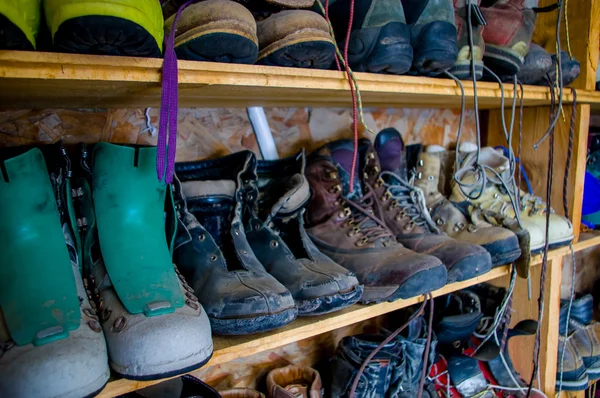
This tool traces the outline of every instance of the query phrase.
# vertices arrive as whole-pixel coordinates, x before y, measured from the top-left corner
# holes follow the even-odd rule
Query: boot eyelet
[[[399,203],[395,200],[394,200],[391,205],[391,208],[397,208],[399,207]]]
[[[328,179],[333,180],[337,179],[338,175],[337,177],[337,172],[331,172],[327,174]]]
[[[369,157],[367,158],[371,160],[375,159],[375,154],[372,152],[371,152],[367,155]]]
[[[391,197],[392,196],[390,192],[388,191],[386,191],[384,195],[381,197],[381,201],[384,202],[388,201]]]
[[[405,218],[407,215],[407,213],[403,210],[397,215],[401,218]]]
[[[198,240],[200,241],[204,241],[206,237],[206,235],[205,234],[201,234],[198,236]]]
[[[439,226],[441,226],[445,224],[445,222],[442,218],[438,218],[436,221],[436,224]]]
[[[99,322],[97,320],[93,319],[94,320],[91,320],[87,323],[91,330],[92,330],[97,333],[103,332]]]
[[[111,315],[112,315],[112,311],[108,309],[105,309],[102,313],[102,322],[105,322],[109,320]]]
[[[126,318],[125,318],[121,316],[116,319],[113,325],[113,331],[118,332],[116,333],[120,332],[125,329],[127,322]]]
[[[248,251],[246,250],[241,250],[241,252],[243,255],[247,255],[248,253]]]
[[[186,300],[186,305],[194,310],[198,310],[199,309],[199,305],[197,303],[190,300]]]
[[[370,169],[373,171],[373,175],[377,175],[380,171],[379,167],[378,166],[374,166]]]
[[[239,234],[239,230],[235,229],[234,230],[234,234],[237,236],[239,236],[240,232]]]
[[[339,184],[334,186],[328,191],[331,193],[336,194],[340,192],[341,192],[341,187]]]
[[[472,224],[468,226],[468,231],[472,233],[477,232],[477,227],[474,225]]]
[[[498,193],[494,193],[493,197],[496,198],[500,197],[499,196],[499,194]]]
[[[399,216],[401,215],[399,214],[395,216],[395,220],[398,221],[399,221],[404,217]]]
[[[82,310],[87,317],[94,319],[98,317],[97,316],[95,312],[92,309],[86,308]]]
[[[433,176],[428,176],[428,180],[432,181],[433,180],[436,178]]]
[[[338,206],[342,203],[338,200],[335,200],[333,204],[335,205],[333,206]]]
[[[409,230],[413,229],[414,225],[412,221],[408,223],[402,228],[406,231],[410,231]]]
[[[278,247],[278,242],[276,240],[272,240],[270,244],[271,248],[273,248],[273,249]]]
[[[421,180],[422,178],[422,174],[420,171],[417,175],[417,179]]]
[[[424,163],[425,162],[421,159],[420,158],[418,165],[419,163],[419,166],[423,167]]]
[[[349,217],[352,213],[350,209],[348,208],[344,208],[344,212],[345,216]]]
[[[217,255],[213,255],[210,257],[210,261],[212,262],[215,262],[217,259]]]

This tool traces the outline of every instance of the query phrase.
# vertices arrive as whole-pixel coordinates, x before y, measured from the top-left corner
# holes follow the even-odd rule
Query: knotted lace
[[[358,201],[354,201],[342,195],[340,199],[351,208],[351,215],[348,224],[356,227],[357,233],[363,234],[363,243],[372,243],[381,239],[386,241],[394,238],[393,234],[389,231],[384,222],[374,215],[372,210],[374,202],[375,191],[367,186],[368,193],[362,196]]]

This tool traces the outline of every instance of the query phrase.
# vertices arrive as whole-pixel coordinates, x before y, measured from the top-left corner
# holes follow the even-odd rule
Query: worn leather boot
[[[484,21],[477,18],[479,9],[478,7],[472,7],[481,5],[481,0],[453,0],[455,15],[455,23],[457,31],[457,40],[458,52],[457,61],[449,71],[460,79],[472,79],[471,59],[474,59],[475,76],[477,80],[481,79],[483,75],[483,58],[485,50],[485,43],[483,39]],[[473,44],[473,51],[471,51],[469,39],[469,29],[471,29]],[[471,11],[471,19],[468,18],[469,11],[467,7],[470,3],[472,6]]]
[[[462,209],[445,197],[439,190],[443,180],[440,176],[442,172],[442,163],[454,163],[454,151],[432,152],[423,152],[420,144],[408,146],[407,151],[409,155],[408,164],[408,170],[415,170],[415,177],[414,184],[423,191],[427,207],[433,220],[438,228],[452,238],[481,246],[490,253],[492,260],[492,267],[511,263],[521,256],[518,238],[513,232],[505,228],[493,226],[484,220],[472,208]]]
[[[323,395],[323,387],[320,375],[316,370],[309,367],[291,365],[284,367],[275,369],[269,372],[266,379],[267,391],[268,398],[321,398]]]
[[[254,253],[264,268],[290,291],[295,302],[299,315],[320,315],[344,308],[357,302],[362,296],[363,288],[353,273],[345,269],[319,251],[306,233],[303,219],[306,205],[310,198],[309,184],[305,176],[305,156],[303,151],[295,156],[280,160],[258,162],[257,172],[258,180],[254,182],[260,190],[256,201],[248,201],[253,210],[248,212],[247,229],[247,238]]]
[[[294,320],[297,314],[292,296],[289,291],[272,276],[268,274],[253,252],[247,240],[243,222],[244,212],[248,211],[248,201],[253,201],[258,194],[256,187],[248,183],[256,179],[255,168],[256,158],[250,151],[243,151],[217,159],[176,164],[176,174],[179,180],[180,214],[181,225],[176,242],[175,260],[183,275],[198,296],[201,304],[205,307],[215,333],[233,335],[247,334],[265,331],[280,327]]]
[[[340,265],[356,274],[360,283],[365,285],[362,303],[389,301],[417,296],[440,288],[446,284],[447,274],[445,267],[434,257],[415,253],[407,249],[397,242],[393,234],[376,214],[374,208],[375,192],[356,175],[354,182],[354,190],[350,191],[349,183],[354,145],[351,140],[338,140],[320,148],[311,155],[306,173],[312,192],[307,214],[307,232],[319,250]],[[361,168],[363,173],[370,171],[374,165],[368,164]],[[371,157],[362,159],[364,162],[371,161]]]
[[[455,24],[454,10],[452,0],[401,0],[404,10],[406,21],[411,31],[411,43],[414,53],[412,68],[417,74],[425,76],[436,76],[451,68],[457,60],[458,51],[457,42],[457,30]]]
[[[365,169],[366,184],[374,189],[376,215],[381,218],[404,246],[414,251],[439,258],[448,269],[448,283],[474,278],[489,271],[492,266],[490,254],[481,246],[453,239],[439,231],[428,213],[422,191],[410,185],[407,180],[406,160],[404,150],[404,144],[398,131],[392,128],[380,131],[375,140],[375,149],[368,140],[361,140],[361,148],[370,163]]]
[[[487,221],[495,225],[506,226],[511,222],[516,223],[516,215],[507,189],[513,189],[509,159],[504,156],[501,150],[496,150],[491,147],[481,148],[480,163],[496,171],[501,176],[500,181],[492,171],[487,171],[487,183],[480,196],[474,195],[480,191],[480,185],[475,184],[478,177],[473,170],[476,162],[476,152],[468,154],[461,163],[459,179],[465,184],[472,184],[471,188],[463,188],[468,192],[463,192],[456,182],[452,182],[452,193],[449,199],[462,206],[469,202],[482,212]],[[523,228],[529,233],[530,242],[529,246],[532,254],[541,252],[544,246],[546,217],[545,213],[546,205],[541,198],[520,191],[520,215]],[[549,244],[551,249],[569,244],[573,238],[573,228],[571,222],[563,216],[556,215],[553,211],[550,215]]]
[[[482,0],[481,9],[487,23],[483,33],[485,43],[484,63],[498,75],[513,75],[519,72],[529,48],[536,21],[536,12],[532,9],[538,6],[538,0]]]
[[[82,280],[81,243],[77,235],[77,225],[72,211],[70,174],[68,159],[61,154],[56,146],[41,149],[10,149],[11,153],[6,156],[0,152],[0,235],[2,239],[0,248],[0,397],[40,397],[44,398],[93,396],[100,392],[110,377],[106,345],[91,292],[86,290],[87,281]]]

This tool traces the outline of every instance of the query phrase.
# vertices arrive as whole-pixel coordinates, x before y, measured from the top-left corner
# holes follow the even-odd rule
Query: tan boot
[[[309,367],[295,366],[291,365],[286,367],[278,368],[273,370],[268,373],[266,381],[267,385],[267,394],[269,398],[321,398],[323,395],[323,388],[321,379],[319,374],[316,370]]]

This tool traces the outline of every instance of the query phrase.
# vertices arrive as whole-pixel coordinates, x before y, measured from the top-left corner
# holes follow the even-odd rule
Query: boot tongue
[[[398,175],[402,179],[407,180],[407,168],[405,156],[403,156],[404,146],[400,133],[394,128],[383,129],[377,136],[374,145],[379,157],[382,171],[387,171]]]
[[[336,164],[342,185],[342,194],[352,200],[359,200],[363,195],[361,184],[358,171],[359,167],[354,170],[354,190],[350,193],[350,179],[352,171],[352,166],[354,146],[351,140],[342,140],[340,141],[336,141],[331,147],[331,157]]]
[[[213,181],[186,181],[182,183],[182,189],[184,194],[188,199],[192,199],[215,196],[228,197],[233,198],[235,194],[236,184],[234,180],[215,180]]]

